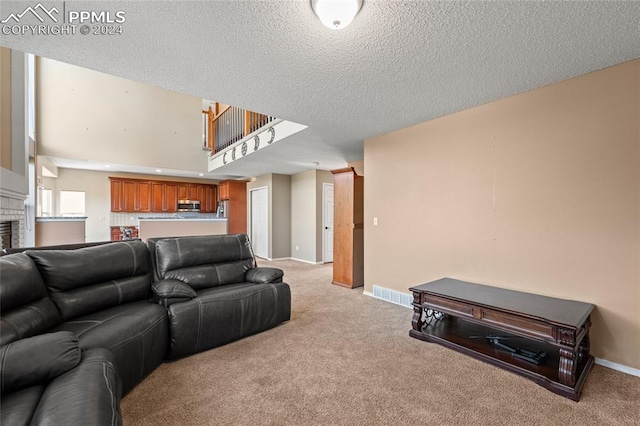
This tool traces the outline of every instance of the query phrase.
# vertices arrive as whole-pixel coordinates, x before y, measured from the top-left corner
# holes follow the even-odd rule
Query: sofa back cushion
[[[58,308],[64,321],[83,315],[121,304],[150,298],[152,278],[148,250],[143,242],[135,240],[70,250],[30,250],[25,253],[33,259],[41,274],[48,292]]]
[[[17,340],[43,333],[61,323],[60,315],[54,303],[48,296],[41,277],[33,261],[25,254],[20,253],[0,257],[0,346]]]
[[[230,235],[219,235],[188,237],[162,238],[154,240],[150,246],[154,246],[157,275],[161,279],[175,279],[186,283],[196,290],[213,287],[226,284],[244,282],[246,272],[255,266],[255,261],[248,236],[244,234],[234,234]]]

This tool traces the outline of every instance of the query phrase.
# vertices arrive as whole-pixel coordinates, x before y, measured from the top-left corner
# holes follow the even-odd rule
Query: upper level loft
[[[209,152],[208,171],[212,171],[269,146],[293,134],[308,127],[267,115],[216,102],[203,101],[204,105],[208,104],[208,108],[203,107],[203,149]]]

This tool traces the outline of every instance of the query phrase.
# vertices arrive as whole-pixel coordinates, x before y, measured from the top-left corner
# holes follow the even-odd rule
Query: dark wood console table
[[[587,376],[594,363],[594,358],[590,354],[589,340],[590,318],[594,305],[581,302],[560,299],[465,282],[449,278],[443,279],[412,287],[414,312],[410,336],[421,340],[438,343],[528,378],[556,393],[574,400],[578,401]],[[545,352],[546,357],[540,365],[518,358],[489,340],[486,336],[496,337],[510,346],[537,353]]]

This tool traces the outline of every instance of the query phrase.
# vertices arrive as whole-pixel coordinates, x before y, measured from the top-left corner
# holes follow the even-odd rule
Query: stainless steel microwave
[[[200,201],[198,200],[178,200],[178,204],[177,209],[180,212],[199,212],[200,210]]]

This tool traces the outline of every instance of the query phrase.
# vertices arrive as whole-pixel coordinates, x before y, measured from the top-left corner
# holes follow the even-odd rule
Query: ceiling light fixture
[[[332,29],[341,29],[349,25],[362,7],[363,0],[311,0],[311,6],[315,13],[324,25]]]

